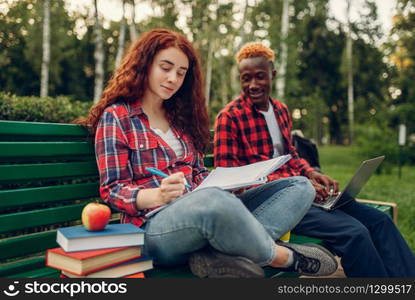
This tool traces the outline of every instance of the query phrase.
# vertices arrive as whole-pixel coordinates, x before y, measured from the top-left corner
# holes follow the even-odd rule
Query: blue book
[[[108,224],[103,231],[87,231],[82,225],[62,228],[57,229],[57,242],[64,251],[68,252],[100,249],[131,246],[140,246],[144,244],[144,230],[132,224],[129,223],[125,224]]]

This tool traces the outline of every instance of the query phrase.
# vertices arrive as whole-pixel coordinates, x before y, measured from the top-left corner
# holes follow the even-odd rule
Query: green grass
[[[405,239],[413,251],[415,251],[415,166],[404,166],[402,169],[402,177],[399,179],[397,166],[392,168],[390,173],[374,174],[359,194],[357,198],[398,203],[398,226]],[[345,184],[349,181],[353,174],[360,164],[361,160],[356,154],[352,147],[336,146],[325,146],[319,148],[320,162],[323,172],[338,181],[341,188],[344,188]]]

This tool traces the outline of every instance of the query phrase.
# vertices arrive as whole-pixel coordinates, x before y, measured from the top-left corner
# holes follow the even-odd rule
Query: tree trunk
[[[135,25],[135,0],[132,0],[132,4],[131,2],[132,7],[131,22],[129,28],[130,38],[131,42],[134,42],[137,38],[138,35],[137,32]]]
[[[346,51],[347,59],[348,81],[348,109],[349,131],[349,143],[352,144],[354,139],[354,105],[353,76],[352,53],[352,48],[351,27],[350,16],[351,0],[347,0],[347,22],[348,26]]]
[[[117,69],[121,62],[124,50],[125,42],[126,21],[125,18],[125,0],[122,1],[123,9],[123,13],[122,18],[120,24],[120,29],[118,41],[118,47],[115,62],[115,69],[116,67]]]
[[[95,47],[94,55],[95,63],[95,71],[94,94],[94,100],[93,98],[94,104],[98,102],[101,96],[103,90],[104,74],[104,55],[102,35],[102,31],[101,26],[99,20],[98,13],[97,0],[94,0],[95,12],[95,21],[94,30],[95,35],[94,39]]]
[[[287,41],[289,25],[289,14],[290,0],[283,0],[283,6],[281,24],[281,38],[279,64],[277,74],[276,86],[277,98],[283,102],[285,95],[286,75],[287,61],[287,56],[288,50]]]
[[[238,78],[239,72],[237,64],[236,63],[232,65],[230,73],[231,77],[231,84],[232,98],[237,96],[238,95],[241,88],[240,85]],[[239,28],[239,36],[241,37],[241,41],[236,47],[237,51],[246,41],[246,34],[244,28],[246,22],[249,5],[248,0],[246,0],[245,3],[243,15],[242,22]]]
[[[50,62],[50,0],[44,0],[43,5],[43,25],[42,48],[42,54],[41,77],[41,84],[40,97],[47,97],[48,95],[49,68]]]
[[[222,107],[224,107],[230,99],[227,97],[229,97],[228,92],[228,86],[229,82],[226,77],[230,76],[224,72],[220,72],[221,87],[220,91]],[[225,63],[223,60],[223,65],[225,65]]]
[[[212,69],[213,59],[214,45],[213,47],[214,42],[212,40],[210,43],[209,41],[208,56],[207,60],[206,79],[206,86],[205,90],[206,104],[208,108],[210,101],[210,91],[211,87]]]

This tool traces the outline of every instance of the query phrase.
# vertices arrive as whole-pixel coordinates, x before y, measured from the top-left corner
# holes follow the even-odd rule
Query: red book
[[[125,278],[145,278],[145,276],[143,272],[139,272],[141,273],[137,273],[126,276],[123,277]]]
[[[139,278],[144,279],[145,277],[144,273],[142,272],[138,272],[140,273],[137,273],[125,276],[122,278]],[[60,278],[70,278],[65,275],[61,273],[59,277]]]
[[[82,251],[74,252],[66,252],[61,248],[55,248],[47,250],[46,255],[46,266],[68,272],[79,276],[83,276],[133,259],[141,257],[141,246],[134,246],[132,247],[124,247]]]

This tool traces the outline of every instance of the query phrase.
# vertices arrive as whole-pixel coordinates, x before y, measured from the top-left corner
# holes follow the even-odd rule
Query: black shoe
[[[337,270],[338,266],[337,260],[335,258],[328,250],[321,246],[316,244],[294,244],[279,242],[276,243],[279,245],[285,247],[293,251],[293,261],[292,265],[287,268],[283,268],[282,270],[288,272],[293,272],[298,273],[302,275],[317,276],[326,276],[332,274]]]
[[[227,255],[211,248],[207,248],[192,254],[189,259],[189,265],[193,274],[201,278],[261,278],[265,277],[264,271],[261,267],[245,257]]]

